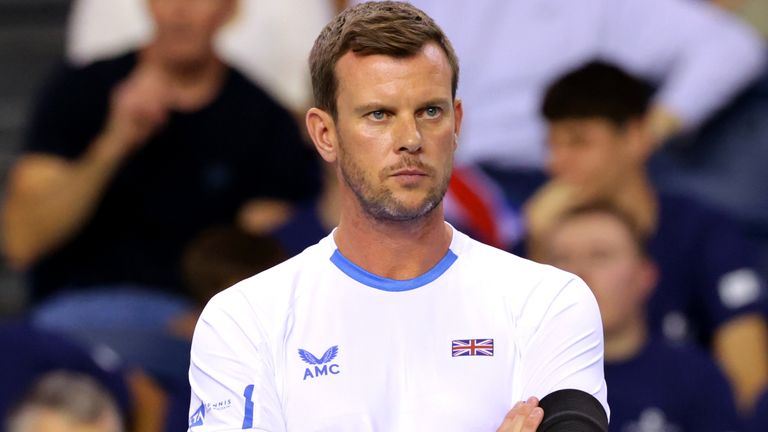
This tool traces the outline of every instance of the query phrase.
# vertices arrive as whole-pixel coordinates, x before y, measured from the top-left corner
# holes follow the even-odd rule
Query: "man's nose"
[[[421,150],[422,144],[422,136],[415,118],[405,118],[398,122],[396,137],[396,144],[398,147],[397,151],[400,152],[404,151],[411,153],[415,153]]]

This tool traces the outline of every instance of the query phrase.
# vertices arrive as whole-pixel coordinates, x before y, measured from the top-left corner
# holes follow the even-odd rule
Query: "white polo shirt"
[[[561,388],[581,389],[595,396],[608,411],[603,370],[603,337],[599,309],[588,287],[577,277],[549,266],[540,265],[479,243],[454,229],[451,245],[443,259],[432,269],[415,279],[400,281],[379,277],[355,265],[338,252],[332,234],[296,257],[223,291],[210,301],[197,324],[192,347],[190,375],[191,388],[190,431],[230,431],[248,429],[267,431],[494,431],[515,402],[531,396],[541,397]]]

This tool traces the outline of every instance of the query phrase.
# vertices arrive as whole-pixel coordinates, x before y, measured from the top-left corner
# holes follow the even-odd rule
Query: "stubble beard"
[[[447,191],[450,178],[450,166],[445,175],[427,194],[420,204],[413,206],[409,206],[397,198],[392,191],[383,184],[386,179],[385,171],[380,177],[382,184],[377,187],[367,180],[365,172],[346,155],[342,155],[339,161],[343,180],[353,192],[365,213],[375,220],[382,222],[401,222],[414,221],[424,218],[433,212],[440,204]],[[427,168],[416,159],[405,157],[400,165],[404,167],[417,167],[423,169]],[[435,169],[427,169],[431,175],[435,175]]]

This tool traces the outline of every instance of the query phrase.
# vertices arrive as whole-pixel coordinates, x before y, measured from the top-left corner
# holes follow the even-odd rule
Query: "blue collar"
[[[397,280],[382,277],[369,272],[353,263],[345,257],[336,249],[330,259],[342,272],[356,281],[373,288],[385,291],[394,292],[401,292],[415,289],[425,285],[435,280],[451,267],[451,266],[459,257],[449,249],[445,255],[435,266],[425,273],[415,278],[406,280]]]

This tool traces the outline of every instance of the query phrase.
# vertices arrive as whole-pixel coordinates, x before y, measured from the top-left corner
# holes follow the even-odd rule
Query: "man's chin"
[[[436,204],[434,201],[423,201],[410,205],[402,202],[395,206],[391,206],[374,208],[368,208],[368,213],[376,219],[380,221],[397,222],[409,222],[421,220],[433,214],[435,210],[439,207],[439,200]]]

